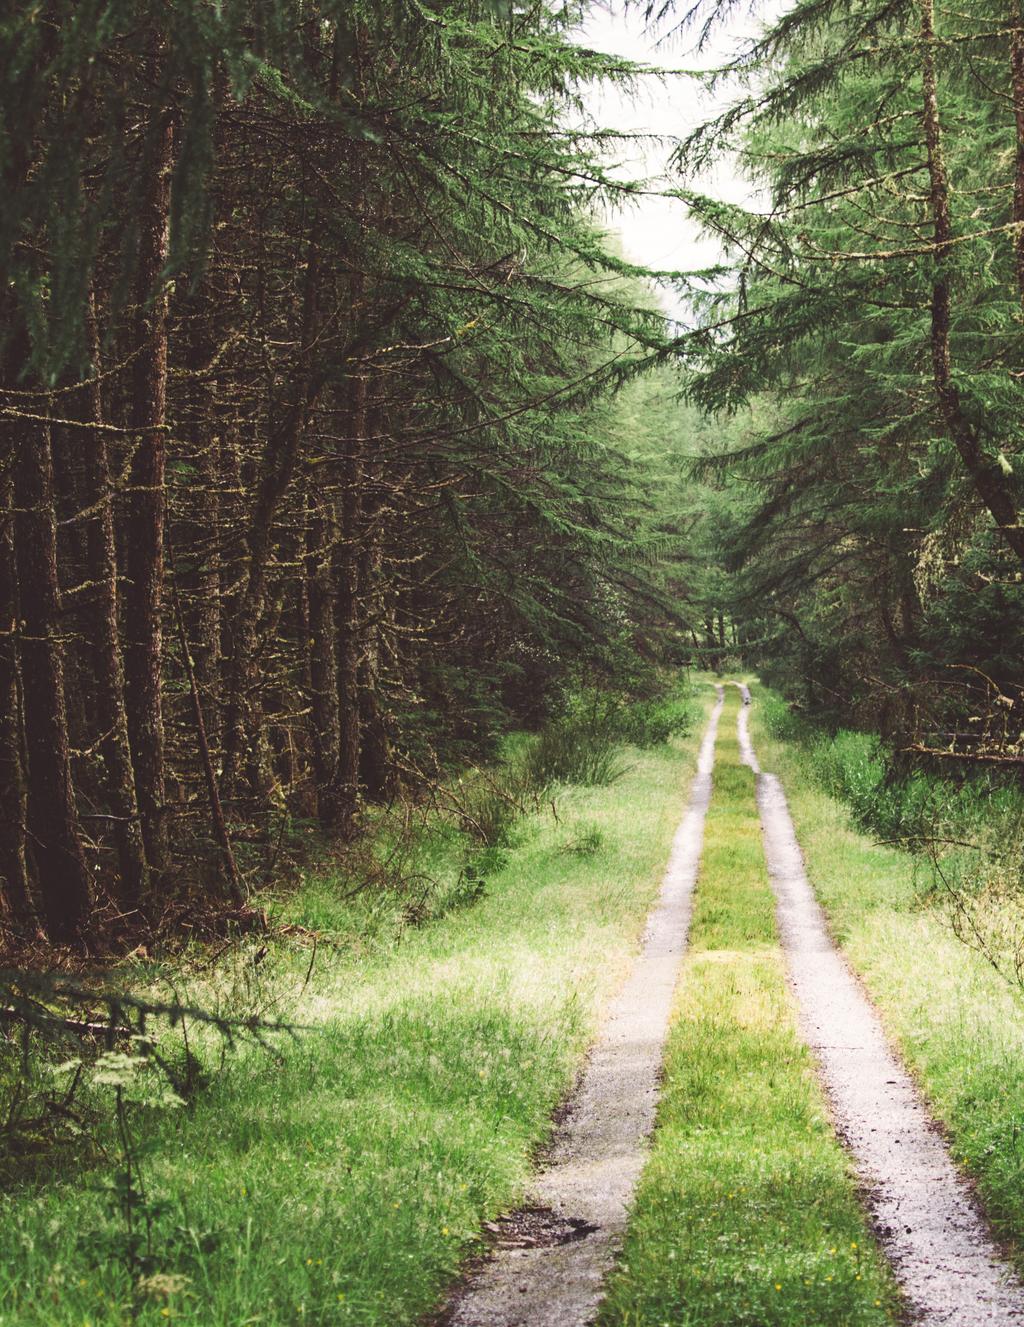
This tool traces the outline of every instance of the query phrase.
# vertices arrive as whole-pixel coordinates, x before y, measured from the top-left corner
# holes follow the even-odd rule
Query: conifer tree
[[[1019,166],[1004,171],[999,164],[1019,160],[1019,12],[999,2],[941,14],[928,1],[842,5],[804,0],[771,24],[732,67],[750,73],[746,92],[681,147],[680,163],[691,171],[718,153],[736,150],[764,199],[756,209],[728,207],[690,191],[689,206],[722,240],[729,261],[692,282],[701,327],[692,342],[693,396],[710,408],[741,411],[753,404],[760,414],[732,458],[704,462],[705,472],[743,474],[757,500],[753,513],[726,556],[737,570],[735,607],[777,668],[795,667],[817,697],[903,734],[956,689],[942,680],[954,662],[982,666],[1010,690],[1021,683],[1019,664],[1002,647],[985,659],[982,638],[965,650],[965,633],[949,616],[967,584],[973,586],[969,615],[990,622],[995,603],[1018,596],[1022,543],[1019,255]],[[700,12],[712,22],[726,7],[708,4]],[[921,682],[919,691],[901,693],[899,681]]]

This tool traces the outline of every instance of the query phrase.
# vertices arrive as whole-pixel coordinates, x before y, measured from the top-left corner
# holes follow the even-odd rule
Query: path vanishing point
[[[1003,1327],[1024,1323],[1024,1286],[1005,1262],[923,1099],[887,1038],[871,1004],[829,935],[823,912],[808,881],[782,786],[774,775],[761,771],[749,736],[747,703],[739,710],[738,731],[742,757],[754,772],[766,859],[776,902],[780,936],[802,1033],[813,1053],[838,1135],[849,1151],[879,1245],[890,1260],[912,1322],[932,1327]],[[640,954],[605,1016],[583,1073],[557,1128],[543,1169],[534,1177],[527,1206],[496,1224],[496,1246],[455,1293],[442,1319],[445,1327],[591,1327],[626,1228],[629,1204],[642,1168],[655,1121],[660,1072],[675,987],[687,940],[712,786],[715,742],[725,691],[720,687],[700,749],[697,770],[656,904],[650,913]]]

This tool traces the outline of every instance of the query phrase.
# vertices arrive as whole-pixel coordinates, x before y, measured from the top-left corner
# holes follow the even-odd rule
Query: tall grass
[[[621,777],[626,767],[620,749],[624,743],[644,750],[665,744],[672,738],[690,732],[693,719],[693,701],[687,693],[656,700],[631,701],[612,694],[589,689],[570,697],[563,714],[548,724],[538,735],[525,754],[525,770],[532,786],[539,789],[558,783],[573,783],[585,786],[606,786]]]
[[[0,1327],[122,1327],[126,1323],[237,1327],[244,1323],[395,1327],[423,1320],[466,1255],[478,1249],[481,1225],[519,1199],[554,1108],[573,1080],[600,1006],[634,951],[667,855],[693,759],[689,747],[664,745],[629,756],[629,769],[614,786],[558,786],[558,819],[543,806],[505,826],[476,807],[473,834],[450,800],[407,824],[402,811],[378,818],[372,843],[329,863],[295,890],[261,900],[271,913],[272,933],[220,958],[201,947],[165,966],[164,977],[199,1002],[226,1002],[259,981],[258,997],[302,1027],[267,1050],[243,1048],[221,1068],[212,1047],[198,1047],[206,1082],[181,1105],[166,1099],[131,1101],[132,1175],[119,1154],[115,1118],[83,1116],[71,1123],[86,1133],[57,1153],[43,1134],[22,1135],[24,1154],[0,1191]],[[41,1080],[40,1092],[59,1108],[73,1066]],[[489,837],[505,840],[481,887],[473,871]],[[516,741],[505,764],[514,764],[532,743]],[[107,1078],[129,1072],[123,1062],[99,1067]],[[470,774],[462,784],[467,805],[478,791]],[[96,1091],[117,1094],[110,1081]]]
[[[799,743],[808,757],[810,767],[823,788],[849,805],[859,825],[888,842],[898,842],[912,850],[943,838],[950,840],[987,835],[996,823],[1002,838],[1007,828],[1020,820],[1024,802],[1020,789],[982,772],[968,772],[959,779],[897,762],[896,753],[873,734],[843,729],[831,733],[813,726],[792,712],[779,696],[762,692],[761,706],[762,722],[775,739]]]
[[[509,746],[503,762],[488,770],[477,769],[460,779],[451,796],[457,821],[477,844],[490,850],[508,846],[517,820],[538,807],[557,785],[603,788],[619,780],[629,766],[624,746],[645,750],[667,744],[672,738],[687,735],[692,729],[696,703],[689,691],[677,686],[668,697],[636,700],[591,688],[567,695],[562,712],[531,737]]]

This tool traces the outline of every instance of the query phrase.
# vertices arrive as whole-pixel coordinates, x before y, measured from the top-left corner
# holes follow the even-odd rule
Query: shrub
[[[570,783],[588,786],[600,786],[612,783],[626,771],[617,753],[620,741],[611,724],[599,712],[590,715],[570,713],[544,726],[525,756],[524,770],[532,788],[538,792],[555,783]]]
[[[693,726],[694,712],[691,698],[687,695],[656,700],[642,701],[623,706],[619,717],[618,732],[620,739],[633,745],[645,749],[665,744],[674,737],[688,733]]]
[[[525,813],[532,788],[523,771],[521,759],[485,773],[478,769],[459,783],[456,813],[461,828],[476,842],[485,847],[495,847],[507,844],[512,826]]]
[[[1024,993],[1024,802],[1018,794],[1014,805],[997,805],[991,809],[989,821],[978,826],[972,837],[930,842],[927,846],[931,867],[931,900],[942,909],[953,932],[964,943],[981,954],[1020,994]]]
[[[810,723],[778,697],[767,693],[762,700],[763,719],[773,739],[797,742],[806,752],[817,780],[827,792],[848,804],[860,825],[885,841],[902,841],[906,847],[924,846],[938,839],[964,839],[990,836],[992,825],[1020,813],[1020,792],[985,775],[975,774],[960,781],[926,769],[902,767],[896,754],[874,734],[842,729],[830,734]]]
[[[758,698],[763,721],[771,737],[780,741],[792,741],[807,742],[811,734],[810,724],[781,697],[768,691],[761,691]]]
[[[645,749],[666,743],[673,737],[691,730],[695,709],[690,695],[677,693],[662,697],[636,700],[590,688],[576,693],[567,700],[564,713],[544,726],[523,756],[523,770],[528,784],[537,793],[554,783],[601,785],[611,783],[625,772],[616,748],[628,744]]]
[[[870,735],[840,729],[833,736],[821,735],[815,739],[810,750],[812,765],[819,780],[828,791],[849,803],[859,817],[866,818],[871,812],[885,778],[885,765],[879,740]]]

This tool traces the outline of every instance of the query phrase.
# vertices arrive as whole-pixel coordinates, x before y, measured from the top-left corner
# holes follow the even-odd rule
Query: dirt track
[[[807,878],[781,783],[760,770],[748,733],[750,691],[740,685],[744,702],[737,720],[742,757],[757,776],[757,798],[782,942],[803,1033],[816,1058],[838,1133],[849,1148],[881,1246],[892,1263],[913,1321],[933,1327],[1002,1327],[1024,1323],[1024,1286],[1003,1260],[918,1091],[886,1039],[877,1015],[834,944]],[[718,700],[702,744],[689,804],[677,833],[659,899],[649,917],[642,951],[608,1012],[584,1072],[556,1134],[547,1165],[533,1183],[529,1205],[494,1225],[495,1249],[461,1287],[442,1320],[446,1327],[585,1327],[592,1323],[624,1232],[627,1207],[646,1155],[646,1141],[654,1125],[659,1074],[675,984],[687,937],[702,846],[723,690],[718,686]]]
[[[534,1181],[528,1207],[497,1224],[495,1249],[456,1297],[443,1321],[450,1327],[582,1327],[592,1321],[600,1301],[603,1279],[610,1269],[625,1227],[627,1206],[646,1156],[646,1140],[654,1125],[660,1071],[673,994],[686,941],[709,801],[716,731],[722,703],[722,687],[702,745],[688,807],[676,835],[659,898],[649,917],[642,949],[623,988],[611,1003],[586,1067],[552,1145],[547,1166]]]
[[[880,1245],[891,1260],[914,1321],[939,1327],[988,1327],[1024,1323],[1024,1287],[1004,1263],[976,1207],[967,1181],[957,1171],[942,1137],[908,1073],[888,1044],[878,1016],[832,941],[805,872],[783,789],[776,776],[761,772],[749,738],[746,706],[739,711],[739,737],[744,759],[757,773],[757,790],[766,852],[791,987],[798,1003],[802,1033],[814,1052],[839,1134],[851,1151]]]

